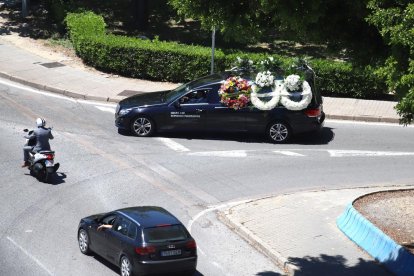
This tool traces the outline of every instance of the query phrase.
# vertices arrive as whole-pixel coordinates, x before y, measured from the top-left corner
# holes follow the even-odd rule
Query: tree
[[[372,12],[367,19],[368,22],[378,28],[384,40],[391,48],[391,54],[386,60],[384,65],[376,72],[386,77],[388,86],[397,93],[400,101],[396,107],[397,111],[400,116],[400,123],[406,125],[412,123],[414,115],[414,3],[410,0],[370,0],[368,7]]]
[[[368,0],[354,1],[332,0],[292,0],[288,1],[282,0],[244,0],[234,1],[212,0],[207,1],[193,0],[169,0],[170,4],[181,14],[201,21],[203,28],[209,30],[215,25],[225,38],[241,42],[249,42],[268,37],[270,33],[275,33],[284,38],[302,42],[318,42],[327,43],[332,47],[350,49],[367,63],[372,61],[366,59],[377,53],[381,53],[384,49],[381,37],[375,27],[369,25],[365,20],[369,12],[366,6]]]

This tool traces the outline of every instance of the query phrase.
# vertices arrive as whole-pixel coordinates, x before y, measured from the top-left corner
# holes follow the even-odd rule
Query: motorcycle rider
[[[34,139],[36,140],[36,144],[34,147],[25,145],[23,149],[24,153],[24,162],[22,166],[22,168],[31,165],[28,161],[29,157],[29,152],[32,151],[37,152],[45,150],[51,150],[49,142],[49,139],[53,139],[54,138],[51,132],[51,128],[46,128],[46,121],[42,118],[37,118],[36,121],[37,129],[35,129],[31,135],[27,137],[30,141],[30,139]]]

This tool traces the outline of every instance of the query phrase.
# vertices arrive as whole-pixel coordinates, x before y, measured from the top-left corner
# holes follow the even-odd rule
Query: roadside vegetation
[[[365,0],[356,2],[332,1],[290,1],[288,5],[283,1],[229,1],[211,0],[207,2],[190,0],[124,0],[106,1],[90,0],[86,1],[72,0],[31,0],[31,16],[20,23],[30,20],[30,28],[21,28],[20,32],[34,37],[51,39],[56,43],[70,47],[71,42],[76,52],[87,63],[104,71],[134,77],[181,82],[210,73],[211,29],[216,28],[216,70],[229,69],[237,56],[259,61],[265,56],[274,56],[287,71],[294,57],[306,58],[317,73],[319,86],[323,95],[372,99],[398,99],[397,111],[401,117],[401,124],[412,123],[414,110],[414,4],[406,0]],[[93,29],[88,33],[88,19],[98,23],[99,32]],[[17,7],[9,14],[18,21]]]

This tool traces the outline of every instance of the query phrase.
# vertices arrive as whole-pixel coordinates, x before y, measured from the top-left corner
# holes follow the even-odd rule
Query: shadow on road
[[[266,272],[260,272],[255,275],[259,276],[281,276],[282,274],[274,272],[268,271],[264,271]]]
[[[328,144],[332,141],[334,140],[335,134],[332,128],[327,127],[323,127],[320,131],[317,132],[300,134],[292,138],[293,139],[289,142],[292,144],[315,145],[321,145]]]
[[[293,264],[299,268],[299,270],[295,272],[295,276],[316,275],[322,276],[327,275],[343,276],[360,275],[374,275],[379,276],[392,275],[384,267],[380,266],[377,262],[373,261],[367,261],[360,258],[356,265],[352,266],[347,265],[347,259],[340,255],[335,255],[333,256],[322,254],[318,257],[314,257],[308,256],[301,258],[289,258],[288,261]]]
[[[116,266],[109,262],[105,259],[95,254],[92,255],[93,258],[109,268],[110,269],[117,274],[119,274],[120,269]],[[155,275],[162,276],[166,275],[165,276],[169,275],[168,276],[172,275],[177,276],[182,276],[182,274],[173,274],[169,273],[171,274],[153,274]],[[203,276],[203,274],[197,271],[196,271],[194,275],[192,276]]]
[[[62,172],[56,172],[56,174],[54,174],[50,177],[49,182],[50,184],[54,185],[58,185],[66,182],[65,181],[64,179],[67,177],[66,173]]]
[[[155,134],[155,137],[177,138],[181,139],[194,140],[210,140],[233,141],[243,143],[261,143],[272,144],[261,134],[239,133],[229,133],[207,132],[165,132]],[[294,136],[288,144],[318,145],[324,145],[329,143],[334,140],[335,135],[332,128],[327,127],[323,127],[320,131],[316,132],[308,133],[301,134]],[[118,133],[123,136],[134,136],[131,132],[122,130],[118,130]]]

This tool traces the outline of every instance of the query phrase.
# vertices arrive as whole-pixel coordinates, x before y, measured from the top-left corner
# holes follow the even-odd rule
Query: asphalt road
[[[300,190],[329,189],[348,187],[407,184],[413,182],[414,128],[387,124],[373,124],[335,121],[327,121],[322,132],[315,136],[303,135],[284,145],[267,144],[261,136],[237,134],[171,134],[150,138],[140,138],[118,134],[114,126],[114,105],[79,101],[36,91],[0,79],[0,162],[1,179],[0,192],[2,223],[0,227],[0,275],[115,275],[118,271],[100,258],[83,256],[77,247],[76,232],[79,219],[88,215],[136,205],[161,205],[177,216],[189,229],[197,241],[199,249],[199,275],[279,275],[280,270],[231,231],[216,218],[215,212],[239,201]],[[51,143],[61,167],[53,185],[40,183],[19,166],[22,161],[23,129],[34,127],[35,117],[44,117],[53,129],[55,139]]]

